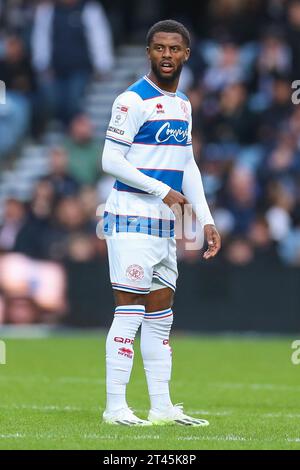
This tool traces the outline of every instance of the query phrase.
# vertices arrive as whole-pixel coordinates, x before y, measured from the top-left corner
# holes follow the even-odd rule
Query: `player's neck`
[[[168,92],[172,93],[176,93],[177,88],[179,80],[179,77],[174,80],[175,81],[170,82],[160,81],[157,76],[152,72],[154,71],[150,71],[147,76],[150,80],[162,90]]]

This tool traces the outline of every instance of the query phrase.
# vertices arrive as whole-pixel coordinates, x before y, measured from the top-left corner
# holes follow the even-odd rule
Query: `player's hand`
[[[163,200],[163,202],[169,206],[173,211],[176,215],[176,213],[179,207],[179,211],[183,214],[185,204],[189,204],[187,200],[183,194],[179,192],[172,189],[171,189],[168,193]]]
[[[221,239],[219,234],[215,226],[210,224],[204,226],[204,235],[208,245],[208,249],[204,252],[203,258],[207,260],[208,259],[213,257],[217,254],[221,247]]]

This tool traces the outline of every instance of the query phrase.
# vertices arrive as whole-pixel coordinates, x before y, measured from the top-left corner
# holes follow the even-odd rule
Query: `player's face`
[[[190,53],[190,49],[186,47],[183,37],[178,33],[173,33],[159,32],[154,34],[151,44],[147,49],[148,57],[151,63],[152,71],[160,82],[173,82],[179,77],[184,63],[188,60]]]

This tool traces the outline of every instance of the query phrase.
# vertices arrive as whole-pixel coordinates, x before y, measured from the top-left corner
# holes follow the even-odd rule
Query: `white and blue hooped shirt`
[[[106,139],[127,147],[129,149],[125,157],[133,166],[146,175],[161,181],[177,191],[181,191],[184,169],[187,162],[191,157],[191,106],[187,97],[181,92],[171,93],[160,89],[146,76],[128,88],[125,92],[118,96],[113,105],[111,118],[107,132]],[[147,193],[116,180],[106,204],[104,216],[104,233],[110,235],[115,226],[117,232],[140,232],[163,237],[174,236],[174,214],[168,206],[158,197]]]

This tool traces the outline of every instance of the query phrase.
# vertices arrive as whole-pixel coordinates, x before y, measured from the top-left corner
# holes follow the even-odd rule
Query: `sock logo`
[[[126,347],[121,347],[123,348],[119,348],[118,353],[120,355],[122,355],[129,358],[130,359],[132,359],[133,355],[133,350],[125,348]]]
[[[133,344],[134,342],[134,340],[129,338],[118,337],[114,337],[114,341],[117,342],[125,344]]]

